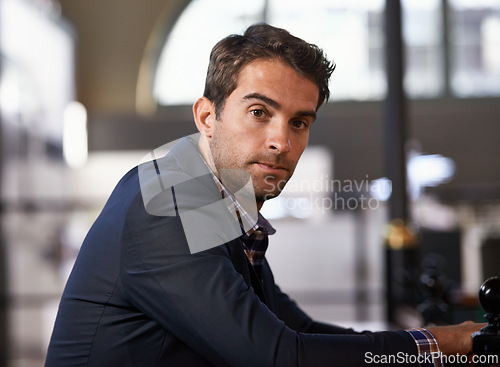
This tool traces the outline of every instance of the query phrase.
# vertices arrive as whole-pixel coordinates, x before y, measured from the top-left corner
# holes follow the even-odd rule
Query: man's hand
[[[443,355],[457,355],[455,354],[466,355],[472,351],[472,334],[488,324],[484,323],[474,323],[470,321],[467,321],[457,325],[444,326],[428,327],[427,330],[433,334]]]

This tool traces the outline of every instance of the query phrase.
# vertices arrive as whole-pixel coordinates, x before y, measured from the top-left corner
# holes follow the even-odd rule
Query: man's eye
[[[307,124],[305,122],[298,120],[292,122],[292,125],[297,128],[303,128],[307,127]]]
[[[257,110],[252,110],[251,113],[254,117],[260,118],[264,117],[265,114],[263,110],[255,109]]]

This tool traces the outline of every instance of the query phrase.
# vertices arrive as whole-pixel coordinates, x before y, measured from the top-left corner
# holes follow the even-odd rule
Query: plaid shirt
[[[243,242],[246,255],[256,272],[260,277],[261,270],[268,244],[268,235],[273,235],[276,231],[266,219],[258,212],[258,221],[254,224],[255,220],[249,214],[238,202],[230,192],[225,187],[219,179],[207,164],[215,182],[219,189],[223,199],[227,197],[231,199],[228,208],[230,212],[239,218],[242,234],[241,238]],[[425,329],[414,329],[410,330],[406,330],[413,338],[417,346],[420,367],[443,367],[443,363],[437,342],[432,334]],[[244,227],[251,228],[245,232]]]
[[[420,367],[443,367],[444,365],[442,360],[442,356],[437,342],[432,334],[428,330],[424,329],[413,329],[409,330],[406,330],[414,339],[417,346],[419,356],[423,356],[419,361]]]
[[[248,259],[259,276],[260,276],[261,267],[265,259],[265,255],[268,245],[268,235],[273,235],[276,231],[266,219],[258,212],[258,218],[255,224],[255,220],[243,207],[226,188],[207,164],[208,167],[216,184],[220,190],[222,199],[228,197],[230,198],[230,202],[228,206],[229,211],[238,218],[242,232],[241,238],[244,245],[244,250]],[[251,228],[245,232],[244,228]]]
[[[265,218],[259,213],[258,220],[253,231],[246,232],[241,238],[244,245],[244,250],[250,262],[260,277],[261,268],[265,258],[265,253],[268,246],[268,235],[274,234],[275,230]]]

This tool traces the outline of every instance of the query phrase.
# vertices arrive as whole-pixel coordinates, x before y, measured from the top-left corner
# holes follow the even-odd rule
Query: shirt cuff
[[[405,330],[407,332],[412,336],[416,344],[419,356],[418,361],[420,367],[442,367],[444,366],[442,358],[442,355],[437,342],[433,335],[428,330],[421,328],[417,329]]]

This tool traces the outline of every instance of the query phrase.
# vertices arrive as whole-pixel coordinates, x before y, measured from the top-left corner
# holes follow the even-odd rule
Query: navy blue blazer
[[[208,366],[258,367],[275,366],[356,366],[366,364],[366,355],[416,355],[417,349],[412,337],[404,331],[370,332],[357,333],[352,330],[313,321],[285,294],[276,286],[269,265],[265,263],[262,270],[262,285],[247,259],[241,240],[237,238],[205,251],[190,253],[179,215],[167,216],[153,215],[144,208],[137,166],[122,178],[86,237],[64,290],[47,355],[45,367],[87,366],[91,367]],[[183,161],[187,149],[194,149],[188,140],[181,140],[163,160],[162,167],[168,167],[167,172],[190,176],[193,166],[204,162]],[[199,187],[199,195],[220,195],[210,176],[190,177]]]

